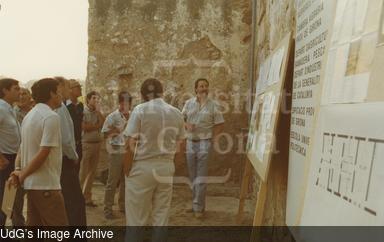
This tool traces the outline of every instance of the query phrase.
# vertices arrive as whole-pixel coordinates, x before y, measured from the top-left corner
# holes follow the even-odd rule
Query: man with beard
[[[192,204],[192,210],[189,212],[193,212],[196,218],[202,218],[205,210],[205,203],[206,183],[203,182],[208,173],[208,161],[212,150],[212,146],[216,141],[215,139],[222,128],[224,120],[217,104],[213,100],[208,97],[209,89],[209,82],[203,78],[195,80],[195,89],[196,97],[187,100],[182,111],[186,122],[187,138],[186,148],[187,156],[187,162],[190,179],[193,185],[192,192],[193,197]]]

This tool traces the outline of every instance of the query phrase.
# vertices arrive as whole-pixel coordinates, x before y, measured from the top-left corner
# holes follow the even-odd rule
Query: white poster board
[[[305,199],[305,203],[300,225],[345,225],[384,226],[384,197],[382,191],[382,185],[384,181],[384,102],[369,102],[368,89],[372,67],[375,66],[375,53],[379,50],[381,43],[379,38],[382,12],[383,0],[338,0],[337,9],[331,45],[328,56],[328,60],[324,68],[324,86],[320,110],[314,140],[311,158],[311,165]],[[384,77],[384,69],[378,70]],[[360,13],[352,16],[351,12]]]
[[[330,34],[329,30],[333,19],[335,7],[335,1],[323,0],[313,1],[309,0],[296,1],[297,14],[295,60],[292,103],[291,125],[289,159],[288,182],[286,217],[286,224],[289,226],[294,226],[299,224],[303,206],[309,166],[309,159],[310,147],[314,130],[315,116],[320,103],[321,85],[321,68]]]
[[[319,114],[318,125],[314,143],[314,147],[303,214],[301,225],[342,226],[371,226],[384,225],[384,195],[383,191],[384,171],[384,103],[363,103],[365,104],[334,105],[323,107]]]

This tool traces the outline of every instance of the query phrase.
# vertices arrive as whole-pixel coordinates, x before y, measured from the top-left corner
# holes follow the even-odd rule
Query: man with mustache
[[[205,210],[205,205],[206,185],[203,180],[198,180],[207,176],[208,172],[208,161],[212,150],[212,146],[218,133],[221,131],[224,121],[222,114],[219,109],[219,107],[213,100],[208,97],[209,89],[209,82],[203,78],[195,80],[195,89],[196,97],[188,99],[183,108],[182,113],[186,122],[187,138],[186,148],[187,154],[187,162],[190,179],[193,185],[192,191],[193,199],[192,209],[188,212],[193,212],[196,218],[202,218]]]

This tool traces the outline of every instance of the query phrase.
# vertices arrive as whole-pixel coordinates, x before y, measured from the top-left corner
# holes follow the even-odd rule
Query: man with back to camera
[[[20,95],[20,91],[19,82],[16,80],[8,78],[0,79],[0,206],[2,203],[4,190],[6,181],[15,168],[15,162],[16,158],[19,148],[21,140],[20,126],[13,108],[13,104],[19,100]],[[6,215],[0,210],[0,225],[4,227],[6,220]]]
[[[119,108],[107,116],[102,129],[102,132],[107,139],[106,143],[109,161],[108,178],[105,190],[104,205],[104,216],[108,219],[113,219],[112,206],[114,202],[115,192],[118,183],[120,184],[118,204],[120,212],[125,212],[125,199],[124,195],[125,184],[123,164],[124,158],[126,151],[126,141],[123,134],[129,117],[132,103],[132,96],[126,91],[121,91],[118,95]]]
[[[196,97],[187,100],[183,108],[182,113],[186,122],[187,138],[186,146],[188,170],[190,179],[193,185],[192,190],[193,199],[192,202],[192,210],[189,212],[193,212],[196,218],[202,218],[204,214],[205,208],[206,184],[203,179],[208,175],[208,162],[212,149],[212,145],[218,141],[214,140],[221,131],[223,127],[224,120],[217,104],[213,100],[208,97],[209,89],[209,83],[205,78],[200,78],[195,81],[195,89]]]
[[[62,145],[59,115],[53,111],[61,106],[62,102],[62,96],[58,81],[52,78],[45,78],[34,83],[32,87],[32,95],[36,103],[35,107],[27,114],[23,121],[20,151],[22,167],[20,171],[14,171],[11,176],[12,180],[24,185],[27,195],[27,226],[67,226],[68,222],[63,197],[61,191],[60,178],[62,163]]]
[[[60,107],[55,110],[58,114],[60,118],[60,125],[62,137],[62,167],[60,180],[69,226],[86,226],[86,214],[84,198],[82,193],[78,175],[77,176],[76,168],[79,158],[76,149],[73,121],[67,108],[63,102],[62,102]],[[54,77],[59,83],[58,87],[62,95],[63,100],[66,100],[70,95],[70,88],[69,81],[62,77]]]
[[[126,178],[126,220],[127,226],[144,226],[150,223],[154,226],[166,226],[168,222],[173,187],[172,180],[175,169],[174,162],[175,155],[181,144],[185,138],[184,123],[182,114],[178,109],[168,104],[162,99],[163,91],[163,85],[156,79],[147,79],[141,86],[141,93],[144,103],[137,105],[134,109],[131,114],[126,128],[124,134],[128,139],[127,153],[124,161]],[[162,182],[155,175],[167,178],[167,182]]]

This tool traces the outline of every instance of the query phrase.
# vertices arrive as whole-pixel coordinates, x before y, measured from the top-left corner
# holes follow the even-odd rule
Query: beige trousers
[[[147,225],[158,226],[167,226],[168,222],[169,214],[171,204],[173,185],[173,177],[175,169],[173,161],[139,161],[134,163],[130,172],[129,176],[125,178],[125,186],[126,190],[125,195],[126,222],[127,226],[143,226]]]
[[[86,204],[92,201],[92,187],[97,168],[97,166],[99,162],[99,156],[101,143],[100,142],[98,143],[82,143],[82,159],[80,167],[80,171],[79,175],[80,183],[84,196]]]

